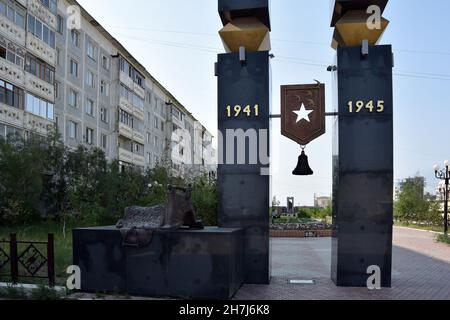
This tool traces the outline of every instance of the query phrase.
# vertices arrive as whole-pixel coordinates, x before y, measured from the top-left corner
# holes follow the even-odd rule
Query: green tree
[[[399,189],[397,192],[397,200],[394,207],[394,215],[397,220],[409,223],[422,221],[426,221],[430,207],[430,202],[424,194],[424,180],[420,177],[414,177],[416,178],[407,179],[401,184]]]
[[[44,165],[44,160],[41,139],[32,135],[26,140],[22,137],[18,135],[10,136],[6,139],[0,139],[0,221],[14,225],[28,223],[38,218],[36,209],[39,203],[43,186],[42,172]]]

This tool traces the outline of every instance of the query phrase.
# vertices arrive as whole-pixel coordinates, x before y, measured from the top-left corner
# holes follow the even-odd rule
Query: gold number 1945
[[[348,107],[349,113],[359,113],[364,109],[368,110],[368,112],[373,113],[375,112],[380,113],[384,112],[385,108],[384,103],[385,105],[385,100],[378,100],[375,108],[375,104],[373,100],[370,100],[370,101],[366,103],[362,100],[358,100],[355,104],[352,100],[348,102]]]

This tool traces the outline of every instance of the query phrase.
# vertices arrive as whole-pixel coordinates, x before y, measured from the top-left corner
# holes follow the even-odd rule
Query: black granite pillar
[[[381,279],[383,287],[391,287],[392,251],[393,208],[393,107],[392,78],[393,58],[391,45],[371,46],[367,57],[362,56],[360,47],[338,47],[338,117],[335,124],[334,132],[333,215],[334,223],[337,230],[332,247],[332,279],[339,286],[366,287],[368,278],[367,267],[374,265],[381,267]]]
[[[219,226],[224,227],[237,227],[245,229],[245,268],[245,283],[256,284],[268,284],[270,280],[269,210],[270,198],[270,185],[268,153],[269,142],[270,86],[269,52],[246,52],[246,62],[240,62],[239,53],[219,54],[218,59],[217,75],[218,79],[218,110],[219,146],[221,150],[219,158],[218,177],[220,199],[219,206]],[[242,147],[242,158],[239,162],[239,146]],[[242,109],[238,114],[235,109],[236,105]]]

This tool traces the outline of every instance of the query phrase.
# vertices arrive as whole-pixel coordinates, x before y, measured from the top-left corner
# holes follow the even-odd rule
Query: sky
[[[391,22],[379,44],[392,44],[395,56],[394,89],[395,181],[419,174],[425,176],[427,181],[427,191],[433,192],[437,183],[432,168],[435,163],[443,165],[444,160],[450,159],[450,131],[446,124],[450,118],[450,42],[447,35],[450,30],[450,0],[433,0],[425,2],[421,0],[391,0],[383,16]],[[107,30],[123,44],[145,67],[163,85],[213,134],[217,134],[217,79],[214,75],[214,64],[217,60],[217,54],[225,52],[217,32],[223,27],[217,12],[217,0],[109,0],[79,0],[80,4]],[[325,68],[334,62],[335,52],[330,46],[333,30],[330,26],[330,0],[271,0],[272,52],[276,57],[271,60],[272,76],[272,114],[280,114],[280,85],[314,83],[314,78],[326,84],[326,111],[333,111],[331,74]],[[274,119],[272,124],[274,144],[278,146],[276,151],[277,159],[272,181],[272,195],[285,204],[287,196],[294,196],[296,205],[313,205],[315,195],[331,195],[332,185],[332,120],[327,118],[327,133],[310,144],[307,149],[310,164],[316,174],[310,177],[296,177],[291,174],[296,165],[300,150],[297,144],[281,135],[280,120]]]

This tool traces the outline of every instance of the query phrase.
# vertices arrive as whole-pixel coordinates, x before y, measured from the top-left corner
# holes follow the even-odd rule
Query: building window
[[[86,102],[86,114],[87,114],[93,117],[94,115],[94,101],[93,101],[89,99],[87,99]]]
[[[102,56],[102,65],[103,69],[108,70],[109,70],[110,66],[109,59],[107,56],[103,55]]]
[[[70,89],[69,96],[69,105],[72,107],[77,108],[78,106],[78,93],[72,89]]]
[[[56,15],[57,13],[57,0],[40,0],[43,5],[49,9],[52,13]]]
[[[93,145],[94,143],[94,130],[90,128],[86,127],[85,138],[85,142],[90,145]]]
[[[51,84],[54,84],[55,78],[55,69],[51,66],[45,62],[35,57],[29,53],[27,53],[25,63],[25,71],[26,71],[47,82]]]
[[[107,135],[103,134],[101,134],[101,146],[103,149],[107,149],[108,145],[108,142]]]
[[[100,89],[100,93],[104,96],[109,96],[109,85],[105,80],[101,80]]]
[[[28,13],[28,31],[34,35],[36,37],[41,40],[55,50],[56,46],[56,37],[55,33],[50,27],[40,20],[36,18],[32,15]]]
[[[71,59],[70,62],[70,72],[74,77],[78,77],[78,62],[73,59]]]
[[[71,41],[72,45],[79,48],[80,46],[80,34],[77,30],[73,29],[71,31]]]
[[[164,131],[164,122],[165,121],[161,120],[161,131]]]
[[[147,162],[150,166],[152,160],[152,156],[151,153],[147,153]]]
[[[25,110],[28,112],[33,114],[50,120],[54,120],[54,104],[51,103],[47,101],[37,97],[31,94],[27,93],[26,96],[26,101]]]
[[[64,18],[60,15],[58,15],[57,18],[57,32],[61,34],[62,36],[64,32]]]
[[[25,23],[26,9],[24,8],[19,4],[14,1],[9,0],[1,0],[0,3],[0,13],[6,17],[11,21],[23,29],[25,29]]]
[[[86,74],[86,83],[89,87],[93,88],[95,87],[94,83],[95,79],[94,73],[89,70],[88,70]]]
[[[100,112],[101,120],[102,122],[107,123],[109,122],[108,115],[108,110],[104,107],[102,107]]]
[[[134,127],[134,121],[133,116],[126,112],[120,109],[119,112],[119,121],[124,124],[132,128]]]
[[[60,84],[59,82],[55,82],[55,97],[57,100],[60,96]]]
[[[14,107],[23,110],[24,108],[24,91],[21,89],[13,85],[8,83],[1,80],[0,81],[0,103],[3,103],[12,107]]]
[[[172,109],[172,115],[176,118],[180,120],[181,120],[181,114],[174,106]]]
[[[150,143],[151,143],[151,135],[148,131],[146,135],[147,135],[147,142]]]
[[[156,129],[159,129],[159,120],[156,116],[154,119],[154,125]]]
[[[17,65],[21,68],[23,68],[24,56],[18,52],[11,50],[13,49],[8,49],[0,45],[0,57],[12,63]]]
[[[77,137],[77,128],[78,124],[77,123],[73,121],[69,121],[69,137],[72,139],[76,139]]]
[[[156,150],[158,146],[158,137],[154,136],[153,139],[153,145]]]
[[[120,90],[120,96],[125,99],[129,102],[134,106],[141,109],[142,111],[144,108],[144,99],[143,99],[137,95],[134,91],[130,90],[125,86],[122,84],[121,83]]]
[[[56,60],[57,66],[61,66],[61,50],[60,48],[56,48]]]
[[[133,80],[134,82],[143,88],[145,78],[140,74],[138,70],[133,67],[129,62],[122,57],[120,57],[120,61],[119,62],[120,66],[120,70]]]
[[[95,55],[96,55],[95,50],[96,52],[94,44],[89,40],[87,42],[86,48],[87,52],[87,56],[93,60],[95,61],[96,60]]]

